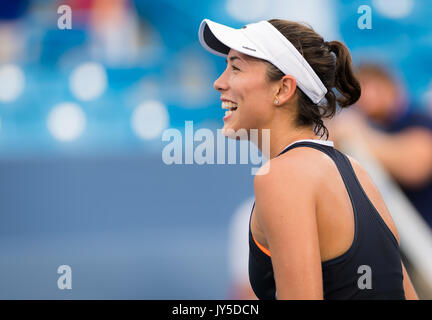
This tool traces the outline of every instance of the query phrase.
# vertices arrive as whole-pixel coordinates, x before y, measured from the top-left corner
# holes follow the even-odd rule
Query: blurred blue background
[[[208,128],[214,132],[222,127],[223,112],[212,83],[224,69],[225,61],[206,52],[198,43],[198,28],[202,19],[207,18],[235,27],[263,19],[281,18],[307,22],[327,40],[341,39],[350,47],[355,64],[364,61],[381,62],[398,74],[416,108],[429,112],[432,108],[432,8],[429,0],[373,0],[355,1],[309,0],[219,0],[203,1],[95,0],[31,1],[18,0],[1,3],[0,11],[0,299],[223,299],[229,296],[230,280],[227,227],[236,208],[253,193],[253,177],[250,173],[250,165],[167,165],[161,160],[162,149],[168,143],[161,140],[162,131],[172,127],[184,132],[185,121],[194,121],[194,128]],[[73,290],[59,290],[57,268],[64,263],[72,268]],[[358,29],[359,5],[368,5],[372,10],[372,29]],[[58,29],[58,19],[63,15],[56,10],[65,3],[72,8],[72,29]]]

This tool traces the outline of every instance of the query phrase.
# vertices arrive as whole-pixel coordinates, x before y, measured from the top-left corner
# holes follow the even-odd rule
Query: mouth
[[[238,107],[239,106],[235,103],[231,101],[222,101],[222,107],[223,109],[227,109],[231,111],[235,111]]]
[[[222,107],[223,109],[227,109],[228,111],[225,112],[225,117],[222,119],[224,120],[228,119],[229,116],[238,109],[238,105],[235,103],[231,101],[222,101]]]

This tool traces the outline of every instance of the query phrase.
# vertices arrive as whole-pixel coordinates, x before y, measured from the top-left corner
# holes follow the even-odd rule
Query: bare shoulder
[[[302,205],[314,205],[316,195],[321,177],[325,175],[325,170],[322,170],[326,163],[331,160],[321,152],[310,148],[296,148],[280,156],[267,161],[260,169],[254,179],[254,184],[256,203],[257,208],[268,206],[280,206],[285,204],[291,208],[295,207],[297,203],[302,202]]]
[[[317,150],[310,148],[296,148],[280,156],[269,160],[259,169],[255,178],[255,182],[270,181],[274,179],[290,177],[302,176],[303,180],[309,178],[313,179],[315,177],[320,176],[320,169],[321,165],[329,160],[325,154]],[[284,182],[289,184],[289,180]]]
[[[268,161],[259,169],[254,181],[255,185],[266,185],[266,187],[279,184],[284,184],[286,188],[294,187],[298,190],[302,188],[311,187],[318,187],[322,192],[323,181],[327,181],[329,177],[337,173],[337,169],[333,160],[326,154],[316,149],[304,147],[305,148],[295,148],[284,154]],[[354,169],[357,176],[362,180],[366,180],[373,184],[372,180],[366,171],[357,160],[347,155]]]
[[[312,214],[308,215],[313,217],[314,211],[308,209],[313,209],[313,199],[311,185],[304,176],[304,172],[307,172],[307,168],[298,154],[294,154],[295,149],[280,156],[267,161],[258,171],[254,179],[255,206],[253,212],[251,224],[252,232],[256,240],[267,248],[269,248],[268,238],[269,234],[269,226],[273,225],[281,229],[283,225],[280,221],[299,216],[306,217],[306,211]],[[299,220],[295,219],[298,225]]]

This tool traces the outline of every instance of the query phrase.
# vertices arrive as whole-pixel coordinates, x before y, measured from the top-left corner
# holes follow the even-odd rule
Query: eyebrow
[[[236,56],[232,56],[229,58],[230,62],[232,62],[237,59],[241,61],[242,59],[240,57]],[[227,64],[228,62],[227,58],[226,60],[225,60]]]

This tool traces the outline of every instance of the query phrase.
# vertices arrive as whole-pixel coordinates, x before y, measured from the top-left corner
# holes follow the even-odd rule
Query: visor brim
[[[252,43],[241,29],[235,29],[212,21],[208,19],[204,19],[201,24],[199,30],[199,40],[201,44],[205,49],[214,54],[219,56],[226,57],[231,49],[235,50],[248,55],[259,58],[265,58],[253,42]]]

